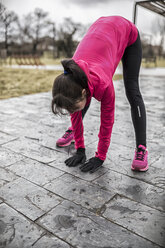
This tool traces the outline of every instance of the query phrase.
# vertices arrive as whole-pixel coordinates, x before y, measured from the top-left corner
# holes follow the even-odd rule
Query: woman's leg
[[[90,105],[90,102],[89,105],[85,106],[83,110],[81,111],[82,113],[82,119],[83,119]]]
[[[135,43],[134,43],[130,46],[126,48],[122,59],[123,69],[124,82],[126,94],[128,100],[131,106],[131,114],[134,127],[135,131],[136,141],[137,148],[140,144],[145,146],[146,148],[146,112],[145,107],[142,96],[140,92],[139,85],[139,80],[138,82],[140,66],[141,65],[142,53],[141,43],[139,34],[138,33],[138,37]]]

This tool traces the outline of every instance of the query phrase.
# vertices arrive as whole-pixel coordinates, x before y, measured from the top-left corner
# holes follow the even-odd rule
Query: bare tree
[[[19,33],[18,38],[20,43],[23,44],[26,42],[31,42],[30,32],[31,18],[31,14],[29,14],[25,16],[24,17],[22,20],[18,20]]]
[[[16,25],[18,18],[18,16],[12,11],[8,11],[1,3],[0,10],[1,11],[0,18],[0,33],[2,38],[4,42],[4,47],[8,53],[9,42],[13,41],[12,40],[13,35],[16,29],[15,25]]]
[[[75,43],[73,39],[74,35],[80,30],[82,25],[80,23],[76,23],[71,20],[71,18],[65,18],[63,23],[58,32],[58,41],[57,45],[58,47],[58,51],[63,49],[67,57],[71,57],[75,48]]]
[[[163,49],[165,45],[165,18],[157,17],[153,22],[153,26],[152,24],[154,34],[160,35],[159,53],[159,55],[160,57],[163,53]]]
[[[79,37],[77,38],[82,38],[84,36],[91,25],[93,23],[90,23],[86,24],[83,25],[82,23],[81,26],[79,30]]]
[[[50,27],[49,37],[50,35],[52,39],[53,51],[53,58],[56,58],[56,30],[55,23],[49,20],[48,22],[47,22]]]
[[[1,2],[0,4],[0,15],[2,15],[6,8],[5,7]]]
[[[20,38],[20,39],[23,44],[26,40],[26,42],[31,42],[33,46],[32,51],[33,54],[36,54],[37,50],[37,46],[41,43],[42,39],[48,31],[48,13],[39,8],[36,8],[33,13],[30,13],[25,16],[24,15],[24,20],[20,23],[19,21]]]

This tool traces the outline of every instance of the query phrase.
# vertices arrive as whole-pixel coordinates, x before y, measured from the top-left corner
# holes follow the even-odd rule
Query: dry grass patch
[[[16,97],[24,95],[51,91],[54,80],[58,75],[62,73],[61,71],[46,70],[32,69],[19,69],[0,67],[0,99],[5,99],[13,97]],[[120,75],[115,75],[113,79],[113,80],[117,80],[122,78],[122,76]]]
[[[33,69],[21,69],[5,68],[1,67],[0,70],[0,99],[4,99],[12,97],[15,97],[23,95],[50,91],[52,88],[53,82],[56,76],[60,74],[62,72],[60,71],[56,71]]]

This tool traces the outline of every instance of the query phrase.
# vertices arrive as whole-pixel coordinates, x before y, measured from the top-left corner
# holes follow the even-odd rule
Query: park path
[[[52,65],[36,66],[25,65],[19,66],[21,65],[4,66],[8,68],[21,69],[30,69],[47,70],[58,70],[63,71],[63,69],[62,65],[58,64],[60,65]],[[141,67],[140,72],[141,75],[150,76],[158,76],[165,77],[165,69],[164,67],[160,67],[148,68]],[[121,63],[116,69],[115,74],[121,74],[122,72],[122,68]]]
[[[56,148],[55,142],[61,136],[70,124],[69,117],[56,117],[51,112],[51,92],[23,96],[0,101],[0,248],[23,248],[27,247],[42,248],[72,248],[150,248],[165,247],[165,175],[164,171],[165,159],[165,110],[165,84],[163,75],[144,75],[140,76],[140,85],[147,112],[147,142],[149,153],[149,170],[144,173],[133,172],[130,168],[134,153],[135,144],[129,104],[126,98],[122,80],[114,82],[116,97],[115,122],[110,146],[104,166],[94,174],[80,172],[79,167],[69,168],[65,166],[64,160],[74,153],[74,145],[63,149]],[[93,99],[91,105],[84,119],[84,135],[88,158],[93,156],[97,147],[100,118],[100,103]]]

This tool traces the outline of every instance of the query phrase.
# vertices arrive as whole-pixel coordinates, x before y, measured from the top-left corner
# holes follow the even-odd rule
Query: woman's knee
[[[126,90],[126,95],[129,102],[131,106],[136,105],[142,102],[143,102],[142,96],[140,92],[141,91],[130,90]]]

